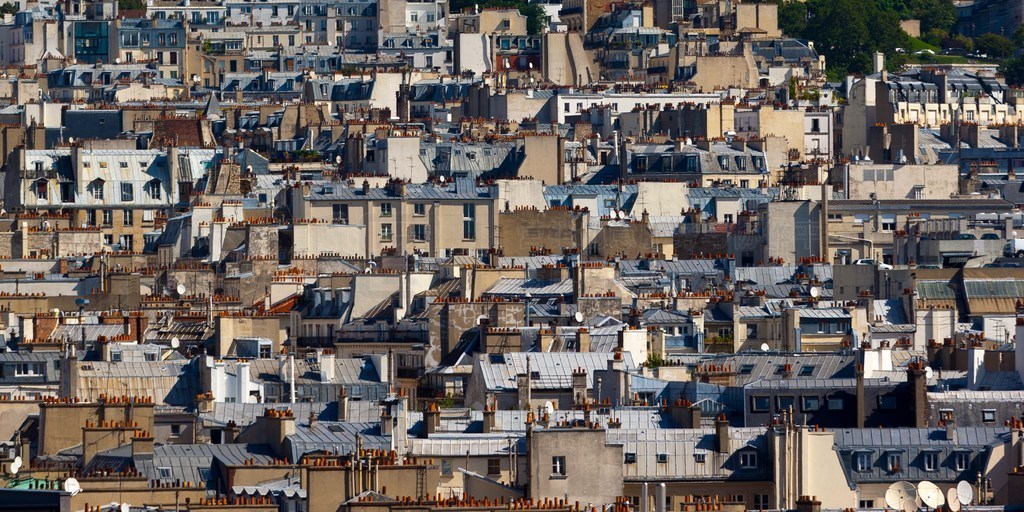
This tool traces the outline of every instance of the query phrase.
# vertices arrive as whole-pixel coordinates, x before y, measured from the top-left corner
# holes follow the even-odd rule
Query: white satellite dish
[[[908,498],[903,501],[901,508],[904,512],[917,512],[918,508],[917,500]]]
[[[584,319],[584,316],[582,312],[578,311],[574,314],[574,320],[578,323],[582,323]]]
[[[933,376],[934,372],[932,368],[930,367],[925,367],[925,375],[927,380],[931,380]]]
[[[340,155],[336,155],[335,158],[335,163],[337,164],[341,164],[342,162],[342,158]]]
[[[21,456],[16,456],[9,468],[9,472],[13,475],[16,475],[22,466],[23,462]]]
[[[180,344],[180,339],[177,337],[173,337],[170,341],[170,346],[175,349],[179,348]]]
[[[444,184],[446,180],[445,176],[441,175],[438,178],[440,183]]]
[[[115,64],[120,65],[122,61],[120,57],[118,57],[114,59]]]
[[[812,297],[817,298],[821,296],[821,291],[820,287],[816,286],[811,286],[809,292],[811,296]]]
[[[73,496],[77,495],[81,491],[81,487],[77,479],[73,478],[69,478],[64,481],[63,487],[64,491],[69,492]]]
[[[534,67],[532,62],[529,62],[528,65],[529,69],[531,69],[531,71]]]
[[[767,343],[762,343],[760,347],[760,349],[761,351],[766,352],[770,350],[770,345]]]
[[[947,508],[952,512],[957,512],[961,509],[961,505],[958,499],[957,493],[957,489],[954,487],[949,489],[946,496],[947,504]]]
[[[127,503],[122,503],[120,506],[120,511],[123,512],[130,512],[130,510],[131,506]]]
[[[903,509],[904,501],[909,499],[915,502],[916,507],[917,493],[912,483],[904,481],[899,481],[890,485],[885,494],[885,500],[888,507],[894,509]]]
[[[58,308],[54,308],[50,311],[56,316],[60,316],[61,314],[61,310]]]
[[[555,411],[555,410],[551,401],[546,401],[544,405],[545,411],[549,416],[553,415]]]
[[[936,509],[944,504],[945,498],[941,490],[937,485],[929,481],[921,481],[916,488],[922,502],[929,508]]]
[[[75,140],[74,137],[69,137],[68,140],[69,144],[74,144]]]
[[[972,502],[974,495],[974,490],[970,483],[966,481],[962,481],[957,484],[956,491],[958,501],[962,505],[968,505]]]
[[[180,285],[177,285],[176,290],[179,295],[184,295],[186,291],[186,287],[182,284],[178,284]]]

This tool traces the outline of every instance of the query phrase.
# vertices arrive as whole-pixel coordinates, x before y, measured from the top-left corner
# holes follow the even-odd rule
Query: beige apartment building
[[[497,234],[498,193],[495,187],[478,187],[474,180],[458,179],[451,183],[408,184],[397,180],[382,183],[379,179],[374,187],[367,178],[360,187],[333,183],[307,184],[293,190],[293,210],[295,219],[305,222],[313,221],[365,227],[365,254],[370,255],[391,252],[439,257],[458,255],[483,256],[494,244]]]

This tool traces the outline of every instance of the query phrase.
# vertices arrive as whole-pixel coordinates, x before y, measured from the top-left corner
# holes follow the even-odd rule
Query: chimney
[[[861,365],[857,365],[856,372],[856,416],[857,428],[864,428],[866,416],[864,374],[863,368]]]
[[[329,383],[335,381],[336,369],[336,357],[332,349],[326,349],[319,355],[320,361],[320,381]]]
[[[440,424],[440,408],[436,403],[430,402],[424,410],[423,415],[423,419],[424,427],[421,431],[420,436],[423,438],[427,438],[431,434],[435,433]]]
[[[240,428],[233,420],[228,422],[228,423],[223,430],[222,441],[225,444],[230,444],[235,443],[238,435],[240,431]]]
[[[722,413],[715,419],[716,443],[716,448],[718,452],[723,454],[730,453],[730,438],[729,423],[724,413]]]
[[[310,411],[308,418],[309,429],[316,428],[318,425],[318,420],[316,412],[312,411]]]
[[[696,428],[700,428],[701,424],[701,410],[699,406],[693,404],[687,400],[682,399],[678,399],[671,405],[670,409],[673,422],[677,428],[691,429]]]
[[[946,441],[951,441],[955,446],[958,441],[955,418],[951,417],[945,420],[944,421]]]
[[[821,503],[816,496],[800,496],[796,503],[796,512],[821,512]]]
[[[496,431],[496,413],[495,406],[491,405],[485,405],[485,408],[483,412],[483,418],[482,433],[491,433]]]
[[[347,421],[349,405],[349,399],[347,393],[347,388],[341,387],[337,402],[337,421]]]
[[[923,364],[919,361],[913,361],[908,366],[908,381],[910,388],[913,416],[913,427],[919,428],[923,428],[927,427],[927,379]]]
[[[131,448],[131,453],[133,458],[143,455],[147,455],[152,456],[154,451],[154,439],[150,432],[144,431],[138,431],[138,434],[132,437]]]
[[[577,332],[577,352],[588,353],[591,351],[591,340],[590,336],[589,329],[585,327],[580,327]]]
[[[285,441],[288,436],[295,433],[295,420],[293,411],[290,408],[285,410],[267,409],[262,417],[264,426],[264,430],[268,443],[274,452],[279,455],[285,455]]]
[[[368,195],[368,194],[370,190],[370,185],[368,181],[364,179],[364,181],[362,185],[362,190],[364,195]]]
[[[985,363],[985,348],[981,345],[974,345],[968,348],[968,365],[967,372],[968,388],[976,391],[979,387],[981,379],[986,374]]]
[[[588,383],[588,374],[586,369],[582,368],[577,368],[572,371],[572,384],[574,403],[579,405],[587,403],[588,399],[587,395]]]

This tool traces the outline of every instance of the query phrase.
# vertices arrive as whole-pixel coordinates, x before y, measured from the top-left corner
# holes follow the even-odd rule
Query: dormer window
[[[150,198],[156,200],[161,200],[162,191],[161,193],[162,188],[161,181],[157,179],[153,179],[147,183],[147,192]]]
[[[90,183],[89,187],[89,191],[95,200],[104,200],[104,188],[105,182],[101,179],[95,179]]]

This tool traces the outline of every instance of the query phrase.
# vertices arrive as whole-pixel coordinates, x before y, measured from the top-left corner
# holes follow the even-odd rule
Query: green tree
[[[1024,48],[1024,25],[1019,26],[1013,35],[1013,40],[1015,44],[1018,48]]]
[[[907,0],[907,12],[903,19],[916,19],[920,20],[922,33],[935,29],[943,30],[948,32],[952,29],[956,21],[956,9],[951,0]]]
[[[974,43],[976,50],[995,58],[1005,58],[1013,54],[1014,48],[1013,41],[1006,37],[992,33],[987,33],[975,38]]]
[[[923,33],[921,40],[928,44],[938,47],[942,47],[945,39],[949,38],[948,32],[944,30],[936,28],[934,28]]]
[[[1008,84],[1018,86],[1024,85],[1024,57],[1020,56],[1004,61],[998,70],[1004,77]]]
[[[18,9],[18,4],[7,2],[0,5],[0,15],[9,14],[13,15],[17,13]]]
[[[146,10],[146,2],[143,0],[118,0],[118,10]]]
[[[665,361],[661,354],[654,351],[648,352],[648,353],[645,365],[648,368],[657,368],[664,365]]]
[[[779,26],[783,33],[791,37],[802,37],[807,25],[808,8],[805,2],[796,0],[777,0],[778,8],[778,18]]]
[[[891,56],[887,63],[894,69],[898,60],[893,58],[896,47],[907,47],[907,36],[900,28],[898,15],[892,10],[880,9],[875,0],[807,0],[808,23],[803,36],[815,42],[817,50],[827,57],[830,77],[837,78],[849,72],[862,73],[871,72],[873,52],[879,51]]]

